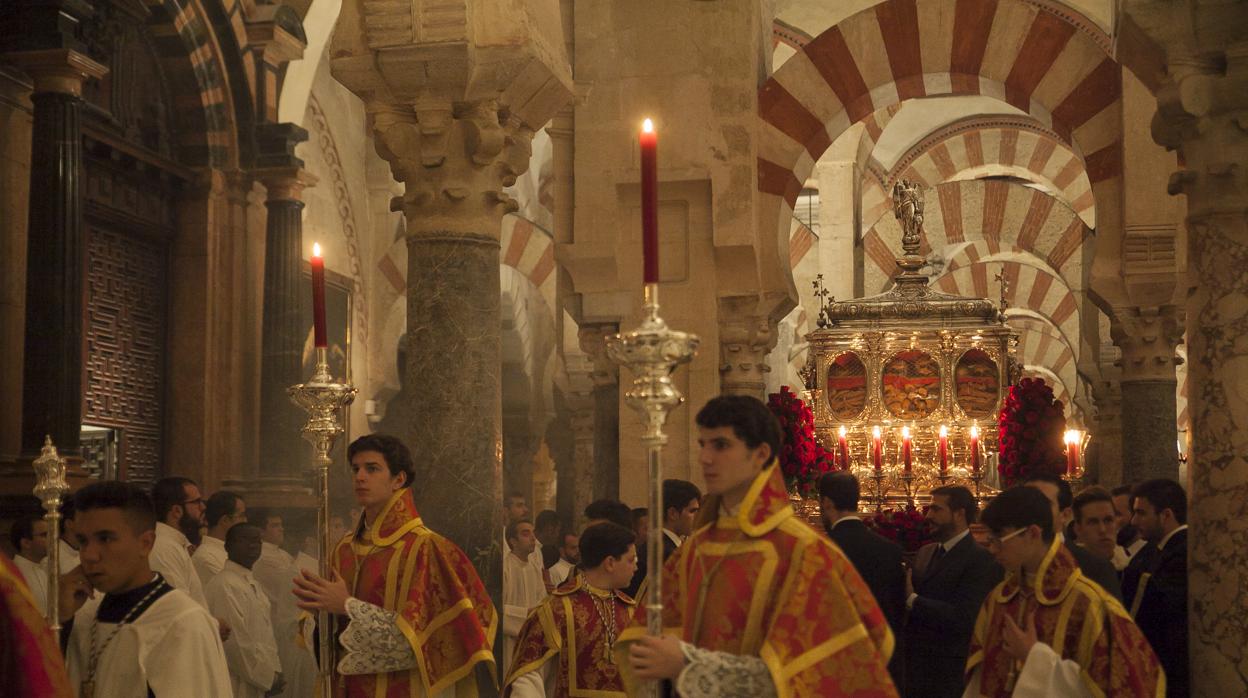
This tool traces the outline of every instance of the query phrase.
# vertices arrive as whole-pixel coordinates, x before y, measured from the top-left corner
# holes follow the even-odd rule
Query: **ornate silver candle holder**
[[[59,633],[61,626],[59,619],[59,544],[61,523],[60,507],[63,499],[69,488],[66,478],[66,462],[59,454],[50,437],[45,435],[45,442],[41,450],[41,454],[32,464],[36,472],[36,485],[32,493],[40,500],[45,511],[44,518],[48,525],[47,568],[47,590],[46,619],[54,634]]]

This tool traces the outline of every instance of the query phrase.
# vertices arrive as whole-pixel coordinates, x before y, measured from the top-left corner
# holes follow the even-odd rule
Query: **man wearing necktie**
[[[961,696],[968,647],[978,609],[988,593],[1002,578],[1002,571],[988,551],[976,543],[969,533],[969,525],[975,521],[978,509],[975,498],[966,487],[946,486],[933,490],[931,503],[926,516],[937,542],[926,545],[917,553],[914,568],[907,573],[903,695],[909,697],[940,698]]]

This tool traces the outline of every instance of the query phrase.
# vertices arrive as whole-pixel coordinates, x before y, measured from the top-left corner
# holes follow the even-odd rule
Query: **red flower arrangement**
[[[920,510],[913,506],[908,506],[903,509],[894,509],[884,510],[864,519],[864,524],[878,534],[900,545],[905,553],[916,553],[922,546],[934,540],[925,518],[926,507]]]
[[[779,422],[782,436],[782,443],[779,461],[789,490],[805,497],[813,495],[821,475],[834,469],[832,453],[824,450],[815,437],[812,410],[787,386],[782,386],[780,392],[769,394],[768,406]]]
[[[1055,399],[1052,388],[1041,379],[1025,378],[1011,388],[1004,402],[999,421],[999,455],[998,470],[1003,487],[1009,487],[1036,473],[1064,474],[1066,465],[1062,439],[1065,428],[1065,417],[1062,403]]]

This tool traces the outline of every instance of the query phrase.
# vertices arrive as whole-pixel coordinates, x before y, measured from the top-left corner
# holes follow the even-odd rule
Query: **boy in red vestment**
[[[329,581],[305,570],[295,581],[300,608],[310,611],[327,610],[340,616],[340,660],[335,668],[335,695],[350,698],[476,696],[475,668],[481,663],[492,678],[495,669],[492,643],[497,627],[497,613],[481,581],[466,555],[454,544],[425,527],[414,506],[410,487],[414,469],[410,451],[395,436],[372,434],[357,439],[348,449],[356,498],[364,511],[353,535],[339,543],[332,558],[334,573]]]
[[[888,697],[898,695],[886,667],[893,648],[893,636],[871,593],[844,554],[823,535],[795,516],[775,456],[781,444],[777,420],[762,402],[749,396],[722,396],[712,400],[697,414],[701,464],[708,494],[693,533],[664,566],[662,581],[664,638],[646,636],[644,605],[639,603],[634,623],[620,637],[627,650],[625,680],[631,687],[636,680],[672,679],[681,698],[843,697]]]
[[[1023,485],[1005,491],[989,502],[980,519],[989,529],[988,548],[1006,571],[1006,577],[989,595],[979,612],[971,642],[964,698],[1026,698],[1112,696],[1159,698],[1165,697],[1165,677],[1147,640],[1117,599],[1082,574],[1074,556],[1055,536],[1050,501],[1041,491]]]
[[[514,659],[505,683],[504,698],[566,698],[591,694],[599,698],[625,698],[624,688],[614,656],[614,643],[629,622],[635,602],[620,590],[629,584],[638,564],[633,531],[610,522],[590,525],[581,535],[579,543],[583,572],[572,576],[530,614],[519,634]]]
[[[36,607],[34,598],[17,567],[4,553],[0,551],[0,639],[0,676],[5,677],[5,689],[13,691],[13,695],[30,696],[71,696],[67,672],[58,644],[45,620]],[[62,591],[67,581],[63,579]]]

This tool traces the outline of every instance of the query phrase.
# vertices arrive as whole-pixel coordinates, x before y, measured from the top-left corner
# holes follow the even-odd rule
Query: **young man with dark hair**
[[[664,511],[662,559],[664,563],[670,558],[693,531],[693,525],[698,516],[702,494],[698,487],[691,482],[677,479],[666,479],[663,483],[662,499]],[[641,594],[642,584],[648,573],[648,542],[646,538],[648,531],[640,531],[638,539],[638,567],[633,579],[624,592],[635,599]]]
[[[210,612],[228,622],[233,630],[224,647],[235,698],[262,698],[267,695],[280,693],[284,685],[271,619],[269,599],[251,574],[252,568],[261,555],[262,541],[260,529],[246,523],[239,523],[228,530],[224,544],[228,555],[223,569],[206,584],[205,592]]]
[[[1073,518],[1073,493],[1069,482],[1059,476],[1048,473],[1034,473],[1023,484],[1039,490],[1050,501],[1055,535],[1071,552],[1085,577],[1101,586],[1118,600],[1123,599],[1120,581],[1112,564],[1066,538],[1064,531]]]
[[[82,570],[88,580],[104,596],[85,602],[71,586],[61,588],[62,637],[68,639],[66,658],[70,678],[79,698],[145,698],[150,695],[213,698],[231,693],[229,676],[216,620],[197,602],[149,568],[149,556],[155,543],[157,519],[149,497],[136,486],[116,481],[102,481],[89,484],[74,495],[77,508],[75,534],[78,541]]]
[[[176,588],[184,590],[195,600],[206,608],[202,584],[191,560],[191,552],[201,539],[200,528],[203,524],[205,504],[197,484],[189,478],[172,476],[157,480],[152,489],[152,501],[157,517],[154,546],[151,552],[150,561],[152,570],[160,573],[167,582]]]
[[[13,561],[23,576],[41,614],[47,614],[47,594],[48,574],[46,562],[48,547],[48,526],[41,516],[25,516],[14,521],[10,530],[9,539],[16,553]]]
[[[903,551],[900,546],[869,529],[858,516],[860,488],[857,478],[849,472],[831,472],[823,475],[818,482],[822,520],[829,537],[848,558],[870,589],[895,635],[902,633],[905,609],[905,571],[903,565]],[[890,660],[889,669],[899,687],[902,670],[899,652]]]
[[[586,526],[604,521],[608,521],[627,528],[632,529],[632,517],[631,510],[625,503],[611,499],[600,499],[592,502],[585,508],[584,515],[587,522]]]
[[[965,671],[968,680],[963,696],[977,698],[981,696],[1024,698],[1113,696],[1156,697],[1166,680],[1146,639],[1117,600],[1083,575],[1068,547],[1057,539],[1049,499],[1035,487],[1021,486],[1004,491],[986,506],[982,520],[989,530],[988,547],[1007,575],[992,591],[978,613]]]
[[[1117,543],[1117,520],[1112,495],[1103,488],[1094,486],[1085,489],[1074,497],[1072,506],[1074,530],[1077,544],[1102,559],[1111,563],[1116,571],[1121,571],[1127,564],[1128,558],[1125,552]]]
[[[647,508],[643,507],[636,507],[631,509],[630,514],[631,527],[635,534],[636,538],[639,542],[645,540],[649,527],[649,513]]]
[[[614,657],[614,645],[621,631],[629,622],[635,602],[619,590],[632,578],[637,559],[632,531],[608,522],[588,526],[580,538],[580,557],[583,562],[583,573],[566,581],[536,608],[519,631],[514,660],[509,666],[504,687],[504,698],[567,698],[587,695],[624,698],[624,687]]]
[[[343,681],[346,696],[407,695],[430,698],[470,691],[477,683],[477,674],[494,676],[493,642],[497,628],[496,610],[468,557],[454,544],[426,527],[416,510],[411,489],[415,470],[409,449],[397,438],[386,434],[368,434],[351,443],[348,452],[356,501],[362,508],[362,531],[339,543],[331,559],[333,571],[329,580],[305,571],[295,581],[300,607],[313,612],[324,610],[339,616],[341,653],[333,681]]]
[[[933,489],[926,519],[935,540],[918,551],[913,569],[905,572],[907,618],[903,645],[905,682],[904,695],[915,698],[952,698],[961,695],[968,645],[973,629],[974,615],[988,593],[1002,579],[1002,571],[986,550],[976,543],[968,528],[977,519],[978,505],[974,496],[966,487],[950,485]]]
[[[682,698],[849,695],[892,696],[897,694],[886,667],[894,643],[885,618],[851,563],[831,542],[795,516],[777,460],[781,438],[778,423],[763,402],[748,396],[720,396],[709,401],[697,415],[700,464],[708,492],[695,530],[663,569],[663,625],[670,632],[661,638],[647,636],[644,603],[638,606],[633,625],[622,633],[621,665],[626,681],[671,679]]]
[[[247,523],[260,531],[261,545],[260,555],[250,568],[251,575],[269,601],[270,617],[286,687],[285,695],[294,696],[303,695],[313,690],[316,679],[315,659],[300,639],[299,621],[301,614],[292,590],[292,580],[300,574],[292,555],[285,548],[286,538],[284,518],[280,512],[268,507],[255,507],[247,510]]]
[[[562,528],[561,522],[557,513],[552,510],[544,510],[538,514],[534,522],[535,534],[538,540],[541,565],[543,569],[548,569],[559,560],[559,546]]]
[[[1117,542],[1125,551],[1129,558],[1134,556],[1142,548],[1146,545],[1146,541],[1139,535],[1139,531],[1131,522],[1133,514],[1133,485],[1121,485],[1111,490],[1118,528]]]
[[[552,585],[559,586],[573,574],[573,569],[580,564],[579,543],[579,536],[574,532],[564,532],[561,537],[561,544],[559,548],[560,559],[547,571]]]
[[[504,554],[503,579],[503,629],[504,637],[503,652],[504,666],[509,666],[511,658],[520,630],[532,609],[536,607],[547,597],[547,586],[543,576],[545,570],[538,565],[533,565],[531,559],[537,555],[535,551],[537,544],[533,524],[525,518],[507,525],[505,532],[509,550]]]
[[[232,526],[246,522],[246,505],[242,497],[236,493],[222,490],[209,497],[205,506],[205,521],[208,530],[190,558],[202,584],[206,586],[212,578],[223,569],[228,556],[225,547],[225,536]]]
[[[1132,521],[1153,549],[1132,596],[1131,613],[1161,660],[1167,679],[1167,695],[1171,698],[1189,695],[1189,660],[1187,538],[1187,497],[1181,485],[1170,479],[1155,479],[1141,483],[1134,492],[1134,513]]]

